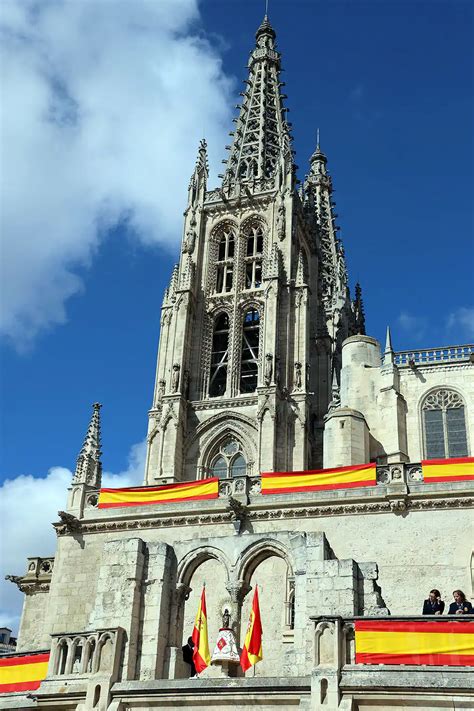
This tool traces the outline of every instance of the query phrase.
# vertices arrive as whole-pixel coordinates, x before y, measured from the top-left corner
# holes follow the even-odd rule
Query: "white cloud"
[[[413,315],[406,312],[401,312],[397,320],[398,326],[416,340],[420,339],[425,335],[427,323],[425,318]]]
[[[458,338],[462,339],[466,339],[472,342],[474,339],[474,307],[459,307],[458,309],[450,314],[447,320],[447,329],[450,334],[454,333],[459,334]]]
[[[219,56],[195,26],[200,19],[196,0],[90,0],[83,2],[40,0],[3,0],[2,5],[1,37],[2,41],[2,193],[0,197],[3,243],[3,282],[0,310],[0,331],[20,349],[28,347],[39,332],[66,320],[66,300],[84,288],[76,268],[89,264],[108,229],[126,220],[132,233],[145,244],[173,244],[180,239],[187,186],[199,140],[205,132],[211,152],[211,166],[221,157],[230,120],[232,82],[224,76]]]
[[[19,592],[15,585],[3,579],[6,574],[21,575],[25,573],[26,560],[28,556],[48,557],[54,554],[56,546],[56,534],[50,523],[58,520],[57,511],[66,509],[67,497],[67,489],[70,485],[73,474],[69,469],[62,467],[52,467],[45,478],[35,478],[29,475],[23,475],[11,480],[6,480],[0,488],[0,520],[2,524],[2,539],[0,553],[1,566],[0,587],[0,626],[5,625],[17,632],[23,599],[23,594]],[[128,458],[128,468],[117,474],[106,472],[103,476],[103,485],[113,487],[137,486],[143,483],[146,449],[146,440],[132,446]]]

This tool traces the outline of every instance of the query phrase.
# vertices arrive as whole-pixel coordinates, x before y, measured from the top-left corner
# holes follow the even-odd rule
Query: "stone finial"
[[[393,364],[394,360],[394,353],[392,343],[390,327],[387,325],[386,338],[384,354],[384,360],[383,358],[384,365]]]
[[[353,304],[355,334],[365,335],[365,317],[363,301],[362,296],[362,290],[359,282],[355,287],[355,298]]]
[[[93,412],[82,447],[77,459],[76,467],[72,483],[77,484],[81,483],[99,488],[101,484],[102,467],[101,458],[101,434],[100,411],[102,405],[97,402],[93,404]]]
[[[336,371],[334,368],[333,372],[332,385],[332,394],[331,401],[329,405],[329,412],[340,407],[341,402],[340,399],[340,389],[338,384]]]

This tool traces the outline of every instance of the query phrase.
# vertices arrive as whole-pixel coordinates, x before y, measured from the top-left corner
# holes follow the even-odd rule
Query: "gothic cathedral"
[[[474,346],[469,344],[395,352],[389,328],[384,347],[366,333],[360,285],[350,296],[343,246],[337,236],[331,178],[318,140],[304,183],[298,184],[273,28],[266,16],[258,29],[221,186],[209,191],[206,143],[202,141],[189,186],[180,258],[164,296],[155,388],[149,418],[144,485],[122,489],[101,488],[100,404],[96,403],[64,507],[54,524],[58,546],[51,557],[28,557],[25,574],[6,576],[25,596],[16,652],[0,657],[0,708],[116,711],[185,708],[196,711],[231,709],[358,711],[473,709],[474,569],[473,533],[474,483]]]

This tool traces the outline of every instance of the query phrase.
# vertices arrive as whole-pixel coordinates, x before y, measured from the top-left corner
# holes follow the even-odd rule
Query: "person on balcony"
[[[441,600],[441,596],[440,591],[436,589],[432,589],[429,594],[428,599],[424,600],[422,615],[439,615],[443,614],[445,607],[445,603]]]
[[[189,637],[186,645],[182,646],[183,661],[190,666],[190,678],[194,678],[197,676],[196,673],[193,656],[194,643],[192,637]]]
[[[454,602],[450,604],[448,614],[453,615],[474,614],[473,606],[470,602],[466,600],[465,594],[460,590],[456,590],[453,592]]]

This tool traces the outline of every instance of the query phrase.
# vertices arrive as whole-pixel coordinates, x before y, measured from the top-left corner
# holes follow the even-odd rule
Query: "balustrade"
[[[115,668],[121,653],[123,634],[122,628],[115,628],[79,633],[64,633],[51,635],[53,640],[48,673],[48,677],[79,675],[90,675],[100,672],[112,674]]]
[[[474,345],[471,344],[456,346],[449,346],[413,351],[399,351],[394,354],[394,361],[397,366],[402,367],[414,367],[424,365],[429,365],[438,363],[455,362],[472,362],[474,358]]]

